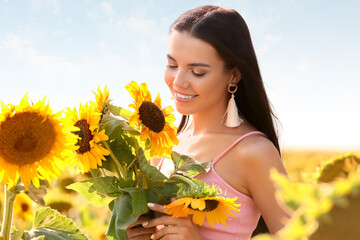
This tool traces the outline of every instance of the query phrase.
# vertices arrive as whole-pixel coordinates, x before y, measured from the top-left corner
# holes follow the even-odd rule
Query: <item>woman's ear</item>
[[[237,67],[234,67],[231,71],[231,76],[230,83],[234,83],[236,84],[241,80],[242,76],[242,75],[240,71]]]

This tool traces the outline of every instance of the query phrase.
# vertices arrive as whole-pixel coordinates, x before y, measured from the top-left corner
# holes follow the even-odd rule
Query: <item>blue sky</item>
[[[281,0],[267,1],[256,0],[180,1],[176,0],[158,1],[132,1],[116,0],[102,1],[80,0],[76,1],[64,0],[30,0],[26,1],[0,0],[0,99],[7,103],[17,104],[27,91],[34,102],[47,94],[51,108],[58,110],[67,107],[72,107],[93,99],[92,91],[99,86],[109,85],[114,104],[126,107],[132,100],[124,88],[129,81],[147,82],[154,96],[159,91],[164,104],[171,104],[170,95],[163,81],[168,30],[172,22],[183,12],[200,5],[212,4],[235,9],[244,17],[248,24],[257,54],[262,74],[270,99],[281,122],[281,144],[283,148],[302,148],[360,151],[360,116],[359,105],[360,79],[358,71],[360,64],[360,14],[360,1],[356,0],[343,1],[307,0]]]

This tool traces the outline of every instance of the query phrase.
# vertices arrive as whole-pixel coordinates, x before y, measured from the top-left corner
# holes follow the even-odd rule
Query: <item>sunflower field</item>
[[[278,198],[284,203],[284,207],[291,213],[291,217],[284,227],[274,236],[266,235],[262,235],[252,238],[255,240],[301,240],[305,239],[316,240],[336,240],[341,239],[352,240],[359,239],[360,233],[358,226],[360,219],[360,158],[360,154],[348,153],[341,155],[339,153],[330,158],[321,159],[329,154],[335,154],[332,152],[302,152],[298,153],[290,151],[284,155],[294,156],[292,160],[285,165],[289,165],[290,180],[274,172],[273,171],[272,176],[278,187]],[[292,171],[294,166],[298,167],[298,161],[304,161],[310,165],[319,160],[322,160],[317,163],[318,167],[312,171],[304,166],[307,171]],[[313,156],[313,158],[296,158],[295,156],[301,156],[304,155]],[[297,180],[291,180],[293,178]]]
[[[131,82],[125,87],[134,100],[129,106],[131,110],[111,104],[110,92],[107,88],[94,90],[95,98],[78,107],[54,113],[45,98],[33,103],[26,94],[17,105],[1,101],[0,124],[0,212],[0,240],[17,239],[127,239],[125,229],[141,215],[148,213],[147,203],[156,202],[165,205],[165,213],[178,217],[191,215],[194,223],[201,225],[206,221],[212,226],[216,224],[226,224],[227,215],[238,214],[242,206],[233,199],[223,197],[217,189],[190,177],[208,169],[207,164],[201,164],[188,156],[172,152],[172,148],[178,141],[176,134],[175,118],[171,107],[162,107],[160,95],[153,99],[145,83]],[[348,153],[333,151],[305,151],[285,149],[281,155],[290,178],[272,172],[272,177],[277,184],[277,196],[292,216],[284,228],[275,235],[257,235],[253,240],[359,239],[360,231],[357,225],[360,221],[360,153]],[[171,159],[174,166],[173,173],[167,177],[150,163],[150,159],[160,157]]]

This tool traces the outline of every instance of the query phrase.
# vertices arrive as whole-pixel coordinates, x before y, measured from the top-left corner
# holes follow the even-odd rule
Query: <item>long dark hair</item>
[[[255,53],[248,28],[245,21],[238,12],[232,9],[226,9],[216,6],[206,5],[188,11],[181,15],[170,27],[170,32],[174,30],[181,32],[185,32],[208,43],[216,49],[218,55],[225,61],[225,68],[230,70],[236,67],[240,70],[242,77],[238,84],[238,89],[235,95],[235,99],[238,109],[242,116],[258,130],[266,134],[268,138],[274,145],[280,154],[278,138],[274,124],[277,119],[272,110],[264,87]],[[184,114],[178,128],[178,132],[184,131],[190,116]]]

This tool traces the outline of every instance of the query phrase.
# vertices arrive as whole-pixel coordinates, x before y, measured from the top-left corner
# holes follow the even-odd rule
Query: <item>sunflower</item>
[[[134,99],[134,104],[128,105],[136,111],[130,118],[129,121],[130,126],[141,131],[140,138],[142,141],[146,141],[149,137],[151,143],[146,147],[150,147],[150,155],[152,156],[156,155],[159,156],[165,153],[170,154],[172,151],[172,147],[179,142],[176,135],[176,128],[173,124],[175,118],[173,114],[172,115],[173,110],[171,106],[162,109],[160,96],[158,95],[153,103],[150,92],[148,91],[146,83],[141,83],[141,87],[134,81],[133,81],[125,87]]]
[[[111,153],[100,145],[99,146],[99,142],[108,140],[108,137],[105,133],[105,129],[99,131],[99,127],[100,115],[93,106],[87,105],[80,105],[79,111],[78,113],[75,107],[72,111],[69,107],[66,113],[66,117],[71,124],[80,130],[74,132],[79,138],[76,144],[79,147],[76,151],[76,156],[78,160],[77,165],[82,173],[88,172],[91,169],[97,169],[97,165],[102,166],[102,161],[107,159],[103,156]]]
[[[19,193],[21,194],[17,194],[16,199],[14,205],[14,214],[20,219],[25,220],[23,221],[28,221],[32,220],[34,214],[33,207],[34,209],[34,204],[32,200],[24,193]]]
[[[71,133],[76,128],[67,125],[62,121],[61,112],[53,114],[48,104],[45,103],[46,97],[34,104],[30,104],[26,93],[18,106],[6,105],[1,101],[0,126],[0,181],[9,184],[9,189],[16,185],[20,178],[26,189],[28,185],[32,182],[38,189],[40,185],[40,180],[46,180],[51,183],[51,177],[56,178],[69,162],[68,153],[77,148],[75,144],[77,140],[77,136]]]
[[[105,85],[103,92],[100,88],[99,86],[97,89],[97,93],[93,91],[93,92],[95,95],[96,102],[91,101],[91,104],[95,106],[96,110],[97,111],[101,113],[102,115],[106,114],[109,110],[109,89]]]
[[[242,204],[236,204],[235,202],[237,198],[225,198],[221,196],[216,196],[214,197],[205,197],[201,198],[185,197],[180,198],[176,200],[165,206],[165,213],[172,215],[175,217],[184,217],[193,214],[192,219],[195,224],[202,225],[206,216],[208,222],[210,226],[214,226],[214,222],[219,223],[221,222],[224,225],[226,225],[226,221],[224,221],[228,219],[226,213],[231,216],[234,216],[230,210],[237,212],[241,210],[236,208]]]

